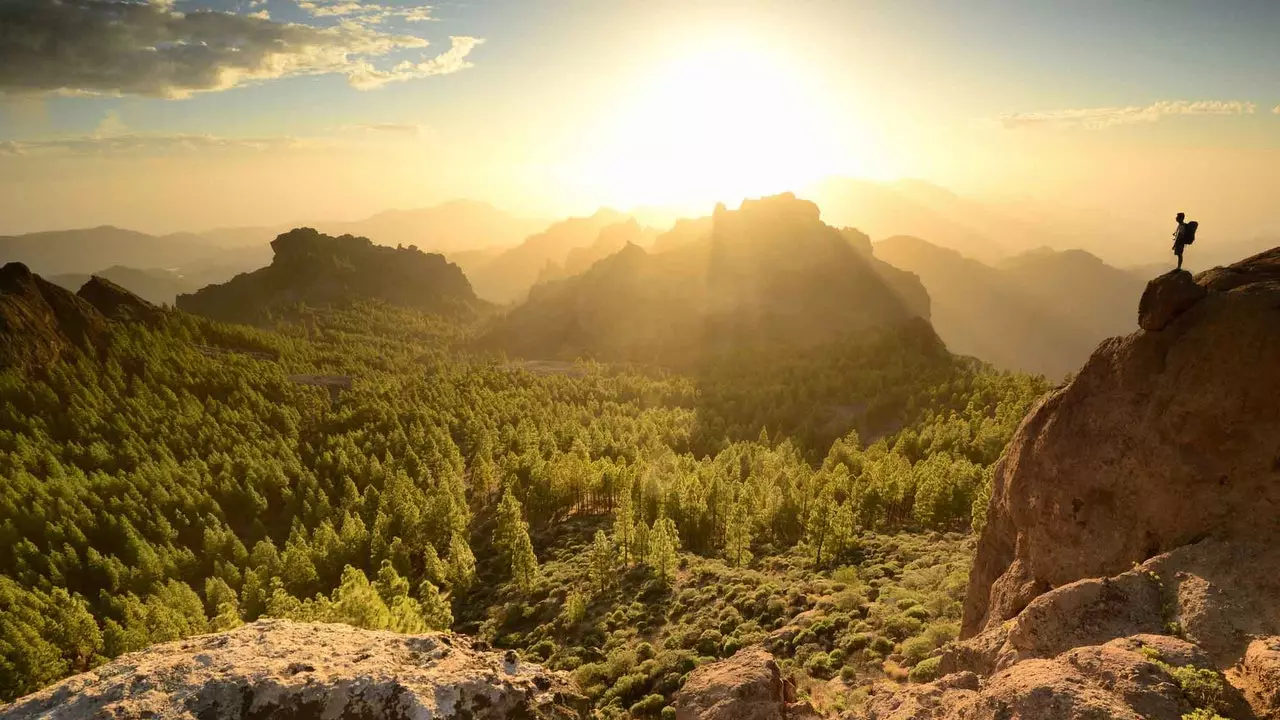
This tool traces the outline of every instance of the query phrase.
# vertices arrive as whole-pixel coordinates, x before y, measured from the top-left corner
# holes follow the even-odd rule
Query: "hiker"
[[[1182,211],[1176,214],[1176,220],[1178,225],[1173,235],[1173,251],[1178,259],[1177,269],[1182,270],[1183,253],[1184,247],[1193,243],[1195,238],[1195,233],[1198,228],[1198,221],[1184,222],[1185,215]]]

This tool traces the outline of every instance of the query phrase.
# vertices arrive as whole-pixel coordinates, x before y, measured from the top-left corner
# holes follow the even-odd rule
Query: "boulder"
[[[1273,636],[1253,641],[1249,646],[1237,673],[1233,673],[1259,718],[1273,718],[1280,717],[1280,637]]]
[[[343,625],[262,620],[231,631],[162,644],[123,656],[92,671],[65,680],[0,709],[0,719],[39,718],[46,720],[173,718],[196,720],[300,720],[312,718],[379,720],[466,718],[470,720],[509,718],[585,718],[587,707],[563,676],[497,653],[477,651],[466,637],[445,633],[414,636],[358,629]]]
[[[772,655],[761,647],[751,646],[740,650],[728,659],[701,666],[691,672],[684,686],[674,697],[677,720],[782,720],[787,717],[788,688]]]
[[[1175,270],[1150,281],[1140,300],[1138,313],[1139,327],[1148,331],[1159,331],[1192,306],[1201,300],[1208,292],[1204,286],[1197,284],[1191,273],[1184,270]]]
[[[986,526],[980,539],[965,602],[962,637],[970,637],[1015,617],[1038,596],[1081,579],[1114,576],[1167,551],[1205,539],[1271,542],[1280,538],[1280,312],[1280,252],[1280,247],[1233,266],[1202,273],[1196,281],[1206,294],[1161,332],[1141,332],[1103,342],[1072,382],[1043,398],[1025,418],[996,467]],[[1243,573],[1246,567],[1215,569]]]
[[[110,320],[156,324],[163,316],[163,311],[155,305],[141,298],[114,282],[98,276],[93,276],[78,290],[77,296],[91,305]]]

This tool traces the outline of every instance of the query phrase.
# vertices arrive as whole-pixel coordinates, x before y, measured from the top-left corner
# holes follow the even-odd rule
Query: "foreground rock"
[[[1091,720],[1102,718],[1117,720],[1178,720],[1199,709],[1231,718],[1254,718],[1239,692],[1229,685],[1203,652],[1185,641],[1165,636],[1139,635],[1098,645],[1076,648],[1053,659],[1025,660],[979,683],[972,673],[953,674],[935,682],[902,690],[893,688],[874,694],[861,716],[867,720]]]
[[[1184,270],[1174,270],[1149,282],[1140,302],[1139,309],[1139,327],[1148,331],[1157,331],[1162,329],[1184,312],[1202,299],[1208,292],[1205,287],[1197,283],[1191,274]]]
[[[475,720],[506,718],[584,718],[586,710],[564,677],[499,653],[474,650],[466,637],[448,634],[413,636],[355,629],[347,626],[264,620],[227,632],[167,643],[121,657],[93,671],[75,676],[0,709],[0,719],[43,718],[50,720],[76,720],[82,718],[187,718],[203,720],[329,719],[392,720],[456,718]]]
[[[809,717],[816,717],[805,704],[794,705],[794,687],[782,677],[780,670],[772,655],[762,647],[754,646],[740,650],[728,659],[701,666],[691,672],[683,688],[676,695],[674,699],[677,720],[799,720]]]
[[[1151,309],[1164,303],[1145,297],[1143,304],[1151,317],[1170,315],[1159,332],[1141,332],[1103,342],[1072,382],[1048,396],[1023,421],[996,470],[987,525],[980,540],[965,605],[963,636],[968,637],[1012,619],[1039,595],[1083,578],[1114,576],[1163,552],[1206,538],[1280,539],[1280,308],[1280,248],[1276,249],[1237,264],[1200,274],[1195,281],[1204,296],[1179,312]]]

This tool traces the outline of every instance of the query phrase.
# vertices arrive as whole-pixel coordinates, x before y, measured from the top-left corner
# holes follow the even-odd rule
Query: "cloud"
[[[0,157],[11,156],[125,156],[129,157],[167,155],[180,153],[213,150],[239,150],[260,151],[322,146],[324,140],[287,137],[250,138],[232,138],[193,134],[95,134],[95,135],[24,141],[0,141]]]
[[[312,16],[321,18],[334,17],[352,18],[364,23],[378,23],[390,18],[398,18],[411,22],[421,22],[435,19],[431,15],[431,6],[426,5],[404,6],[393,6],[364,2],[357,0],[298,0],[298,7]]]
[[[430,127],[412,124],[376,123],[336,127],[312,136],[229,137],[204,134],[141,133],[130,131],[120,118],[117,110],[108,110],[96,129],[89,135],[62,136],[28,140],[0,141],[0,158],[89,157],[112,158],[156,157],[202,153],[257,152],[294,150],[330,150],[355,149],[364,151],[381,147],[404,147],[432,140]]]
[[[1280,105],[1278,105],[1272,109],[1272,113],[1276,114],[1280,114]]]
[[[1164,117],[1178,115],[1243,115],[1256,113],[1256,106],[1253,102],[1235,101],[1162,101],[1146,106],[1137,106],[1058,110],[1054,111],[1008,114],[1000,117],[999,121],[1005,128],[1056,127],[1096,129],[1139,123],[1157,122]]]
[[[472,66],[464,59],[479,39],[454,37],[451,49],[437,57],[403,62],[387,69],[391,55],[427,47],[429,42],[419,37],[383,31],[361,22],[342,22],[333,27],[273,22],[266,18],[212,11],[176,12],[168,1],[141,2],[134,0],[2,0],[0,8],[0,94],[103,94],[182,98],[194,93],[223,90],[247,83],[299,75],[344,74],[355,87],[368,88],[395,81],[454,72]],[[343,8],[347,3],[326,3],[326,7]]]
[[[438,56],[422,62],[405,61],[388,71],[379,71],[367,62],[349,72],[349,80],[353,86],[363,89],[376,88],[388,83],[454,73],[474,66],[466,58],[477,45],[484,43],[482,39],[464,36],[452,36],[450,49]]]

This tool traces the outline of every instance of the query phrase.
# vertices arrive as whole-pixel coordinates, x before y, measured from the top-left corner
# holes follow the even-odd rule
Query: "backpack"
[[[1185,226],[1182,233],[1181,242],[1185,245],[1190,245],[1194,243],[1195,238],[1195,234],[1198,228],[1198,221],[1190,221]]]

